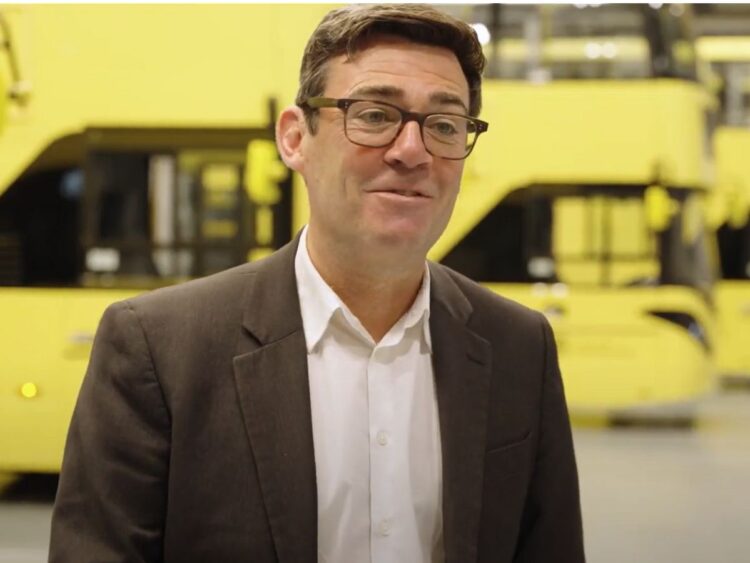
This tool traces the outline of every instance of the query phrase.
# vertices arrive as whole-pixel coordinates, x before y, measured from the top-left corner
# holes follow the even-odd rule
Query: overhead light
[[[592,59],[597,59],[601,57],[603,53],[602,47],[599,43],[593,42],[588,42],[585,46],[585,54],[587,58]]]
[[[605,58],[612,59],[616,57],[618,52],[617,46],[611,42],[605,42],[601,47],[601,53]]]
[[[475,30],[478,39],[481,45],[486,45],[490,43],[491,39],[491,35],[489,30],[485,24],[481,23],[476,23],[470,25]]]

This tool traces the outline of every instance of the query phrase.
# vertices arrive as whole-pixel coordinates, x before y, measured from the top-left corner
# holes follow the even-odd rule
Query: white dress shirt
[[[437,403],[433,376],[429,322],[430,279],[427,265],[421,287],[412,306],[377,344],[358,320],[318,273],[308,256],[306,228],[302,234],[295,261],[295,270],[307,350],[317,487],[318,517],[318,562],[326,563],[434,563],[443,561],[442,520],[442,462]]]

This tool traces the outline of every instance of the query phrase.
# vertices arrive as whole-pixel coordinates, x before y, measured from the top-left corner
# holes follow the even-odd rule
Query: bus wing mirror
[[[652,230],[660,233],[669,227],[672,217],[676,213],[675,205],[666,189],[662,186],[658,185],[650,185],[645,192],[645,201],[646,219],[648,227]]]
[[[253,261],[269,254],[273,251],[274,235],[276,228],[276,219],[273,208],[282,200],[283,195],[280,183],[288,177],[289,171],[279,158],[275,144],[272,140],[262,139],[254,139],[247,146],[244,182],[244,187],[252,206],[255,245],[248,254],[248,260]]]
[[[748,190],[742,189],[746,186],[740,185],[738,189],[733,193],[729,203],[728,218],[729,225],[734,229],[738,230],[742,228],[748,223],[750,212],[750,198],[748,194]]]
[[[281,195],[279,184],[289,173],[285,165],[279,158],[275,143],[269,140],[261,139],[255,139],[248,144],[246,161],[245,188],[251,201],[261,205],[274,205],[280,201]]]

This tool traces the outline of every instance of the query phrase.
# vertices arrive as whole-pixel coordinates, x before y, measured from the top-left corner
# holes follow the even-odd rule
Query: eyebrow
[[[388,99],[390,100],[401,99],[405,96],[405,91],[400,88],[392,86],[364,86],[366,87],[357,88],[350,93],[350,97],[370,96]],[[453,105],[460,106],[467,115],[469,110],[459,96],[446,92],[437,92],[430,95],[429,99],[431,103],[435,103],[441,105]]]

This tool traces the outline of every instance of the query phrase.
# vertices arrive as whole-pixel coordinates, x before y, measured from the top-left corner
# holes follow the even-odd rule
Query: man
[[[304,177],[310,199],[310,223],[295,241],[266,260],[112,306],[103,317],[70,430],[52,525],[50,562],[285,562],[583,562],[581,522],[573,447],[552,334],[543,316],[502,299],[448,269],[425,262],[426,253],[447,224],[459,187],[463,163],[486,124],[478,120],[482,51],[470,27],[426,6],[360,6],[331,11],[312,36],[304,54],[297,104],[279,115],[276,143],[286,164]]]

